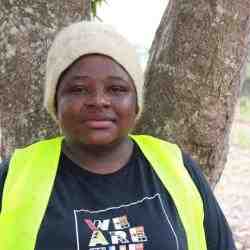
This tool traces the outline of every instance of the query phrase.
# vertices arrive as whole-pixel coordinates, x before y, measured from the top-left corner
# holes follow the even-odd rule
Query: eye
[[[111,85],[109,89],[110,89],[111,92],[119,94],[120,93],[124,93],[128,91],[128,90],[125,86],[119,85]]]
[[[85,87],[87,86],[72,86],[72,88],[70,89],[72,93],[74,93],[79,94],[77,93],[82,94],[88,94],[89,92],[89,90]]]

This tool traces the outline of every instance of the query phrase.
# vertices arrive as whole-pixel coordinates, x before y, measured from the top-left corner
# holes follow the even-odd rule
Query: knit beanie
[[[48,53],[46,69],[46,76],[44,96],[44,106],[55,121],[57,121],[55,103],[57,85],[60,77],[63,72],[78,59],[82,56],[90,54],[102,54],[110,57],[113,59],[125,69],[132,79],[136,89],[138,110],[137,121],[142,111],[143,103],[143,85],[144,83],[143,74],[135,48],[121,35],[114,30],[111,26],[101,23],[84,21],[73,24],[63,29],[56,37]]]

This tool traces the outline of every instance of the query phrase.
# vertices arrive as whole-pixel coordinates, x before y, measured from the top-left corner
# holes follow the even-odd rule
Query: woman
[[[142,111],[143,99],[143,75],[134,50],[128,42],[110,27],[102,24],[82,22],[74,24],[60,32],[53,44],[48,55],[45,90],[45,106],[60,127],[63,137],[42,141],[20,150],[16,150],[10,161],[3,164],[0,177],[0,195],[2,202],[0,218],[0,242],[1,250],[54,250],[85,249],[100,250],[186,249],[193,250],[230,250],[235,249],[230,230],[220,209],[208,185],[195,163],[176,146],[149,136],[134,136],[130,135]]]

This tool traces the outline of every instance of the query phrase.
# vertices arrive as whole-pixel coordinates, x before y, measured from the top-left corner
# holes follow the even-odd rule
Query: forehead
[[[96,78],[103,78],[112,76],[119,77],[127,81],[132,81],[132,80],[129,75],[123,67],[110,57],[104,55],[94,54],[90,54],[92,55],[87,55],[83,56],[78,59],[63,73],[62,77],[71,77],[77,75],[82,75],[91,77]]]

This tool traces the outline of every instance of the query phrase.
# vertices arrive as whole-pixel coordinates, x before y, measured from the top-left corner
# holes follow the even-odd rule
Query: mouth
[[[113,119],[105,117],[90,117],[86,119],[85,118],[83,122],[86,127],[93,129],[107,129],[114,125],[115,119]]]
[[[114,122],[110,120],[88,120],[84,122],[85,125],[90,128],[95,129],[105,129],[110,128],[113,124]]]

